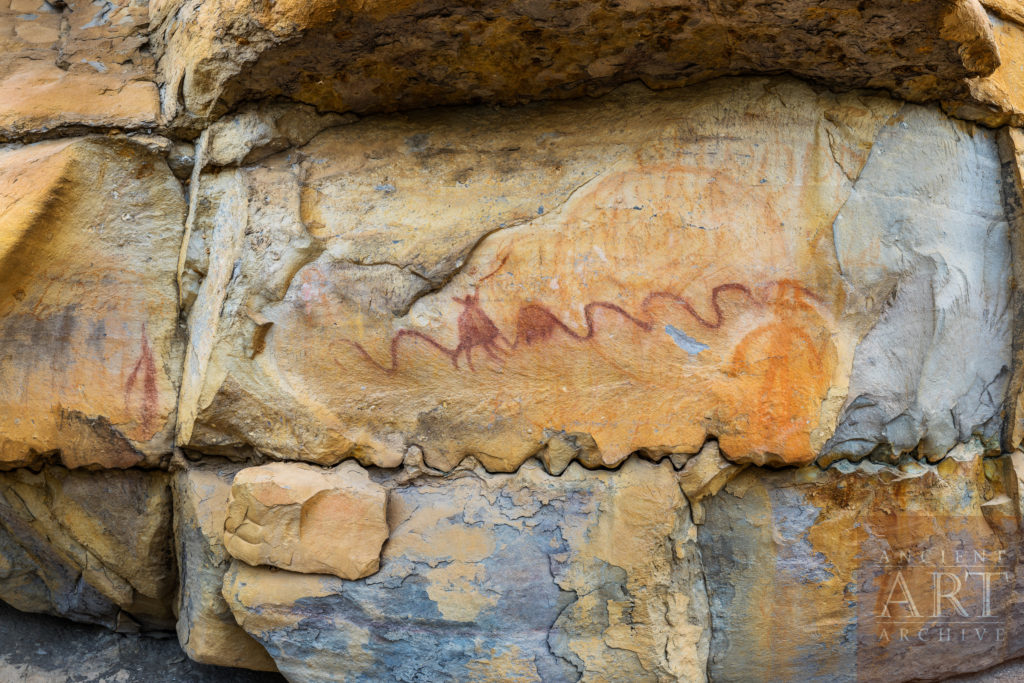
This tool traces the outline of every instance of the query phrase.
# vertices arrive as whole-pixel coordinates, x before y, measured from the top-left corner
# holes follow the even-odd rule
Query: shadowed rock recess
[[[0,599],[22,612],[42,613],[133,634],[175,634],[186,656],[238,680],[419,681],[938,681],[1024,658],[1024,289],[1024,3],[1019,0],[795,0],[771,4],[737,0],[454,1],[0,0]],[[114,668],[46,662],[0,646],[0,661],[21,674],[63,666],[72,681]]]

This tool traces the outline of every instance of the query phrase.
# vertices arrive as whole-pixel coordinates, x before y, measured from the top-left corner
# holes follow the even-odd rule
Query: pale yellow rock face
[[[237,625],[221,594],[221,585],[231,559],[223,545],[224,527],[232,481],[239,465],[211,464],[191,466],[173,474],[174,519],[180,587],[177,609],[177,634],[182,648],[191,659],[206,664],[270,671],[276,669],[273,661],[261,645]]]
[[[388,538],[387,493],[383,487],[370,480],[365,470],[351,463],[329,470],[301,464],[273,463],[242,470],[233,480],[224,527],[224,546],[229,554],[253,566],[266,565],[303,573],[326,573],[352,580],[371,575],[378,570],[381,547]]]
[[[170,454],[181,354],[173,273],[184,213],[182,190],[162,159],[138,144],[119,138],[73,138],[1,150],[0,157],[0,346],[4,355],[0,370],[0,468],[33,465],[56,453],[67,467],[123,467],[156,463]]]

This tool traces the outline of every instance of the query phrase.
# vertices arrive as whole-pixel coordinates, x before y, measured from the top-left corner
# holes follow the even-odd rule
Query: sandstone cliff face
[[[185,654],[199,662],[280,672],[289,680],[664,681],[931,681],[1024,655],[1020,545],[1024,542],[1021,245],[1024,217],[1024,8],[1016,0],[761,4],[744,2],[282,3],[256,6],[219,0],[84,3],[11,0],[0,8],[0,551],[0,598],[14,606],[129,631],[175,629]]]
[[[159,112],[159,88],[155,80],[155,59],[147,44],[150,9],[145,2],[125,1],[94,3],[78,0],[55,2],[28,0],[6,0],[0,7],[0,85],[4,94],[0,107],[0,141],[30,138],[58,130],[85,130],[89,127],[146,128],[157,124]]]
[[[896,2],[789,3],[773,7],[751,2],[579,2],[567,7],[548,2],[444,3],[420,0],[378,3],[371,7],[355,2],[278,4],[271,10],[253,12],[246,3],[165,1],[157,4],[155,40],[163,50],[158,69],[168,88],[163,99],[165,115],[185,113],[200,117],[250,96],[281,95],[336,111],[376,111],[478,101],[511,102],[590,95],[627,80],[640,79],[654,88],[677,86],[729,73],[784,70],[849,86],[885,87],[915,99],[963,92],[959,79],[988,74],[998,63],[995,34],[980,4],[969,0],[943,0],[908,5]]]

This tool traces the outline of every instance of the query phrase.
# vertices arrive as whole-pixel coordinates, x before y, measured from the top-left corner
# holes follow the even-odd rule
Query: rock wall
[[[5,0],[0,16],[0,354],[0,599],[16,607],[128,631],[175,631],[185,653],[199,663],[280,672],[289,680],[504,681],[933,681],[1024,656],[1022,395],[1024,174],[1024,7],[1017,0],[759,4],[744,2],[288,3],[268,5],[211,0],[94,3]]]

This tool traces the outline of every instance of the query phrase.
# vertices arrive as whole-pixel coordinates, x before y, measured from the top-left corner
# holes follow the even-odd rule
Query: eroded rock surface
[[[147,47],[149,14],[147,3],[130,0],[107,0],[98,3],[85,0],[69,0],[51,3],[44,0],[4,0],[0,9],[0,141],[43,135],[55,130],[74,130],[88,127],[139,129],[155,125],[159,115],[159,96],[154,73],[155,61]]]
[[[702,680],[709,634],[705,598],[692,521],[671,467],[630,460],[618,472],[584,470],[574,463],[561,477],[550,477],[535,462],[513,475],[486,476],[483,472],[463,471],[461,476],[390,484],[389,523],[392,531],[377,574],[359,581],[254,568],[235,561],[224,581],[224,595],[240,624],[267,648],[289,680],[302,681],[353,680],[599,680]]]
[[[0,0],[0,598],[17,607],[129,631],[175,630],[185,655],[203,663],[283,673],[289,681],[936,681],[1024,655],[1020,552],[1024,503],[1024,315],[1024,6],[1018,0],[609,2],[238,2],[234,0]],[[72,677],[130,675],[94,661]]]
[[[27,470],[0,473],[0,598],[19,609],[52,614],[122,630],[169,628],[174,623],[171,607],[175,586],[173,551],[171,545],[171,504],[167,473],[135,471],[85,472],[50,466],[38,475]]]
[[[212,463],[207,465],[193,465],[176,472],[172,479],[176,551],[178,563],[180,589],[177,607],[177,633],[180,644],[190,658],[201,663],[260,670],[274,670],[275,666],[266,651],[238,626],[221,594],[221,585],[231,559],[224,546],[224,531],[232,482],[240,467],[222,463]]]
[[[909,464],[899,468],[870,464],[855,467],[847,463],[824,472],[811,468],[771,474],[748,470],[730,482],[721,493],[705,503],[708,518],[699,531],[704,562],[714,626],[709,671],[712,680],[844,681],[937,680],[958,672],[979,670],[1022,655],[1024,644],[1020,637],[1022,610],[1020,501],[1017,474],[1010,457],[982,459],[979,446],[961,448],[937,466]]]
[[[220,105],[259,95],[283,95],[333,111],[376,111],[481,101],[511,102],[590,95],[627,80],[640,79],[652,87],[678,86],[724,74],[757,71],[788,71],[841,86],[889,88],[913,99],[948,96],[961,87],[960,78],[988,75],[998,64],[998,48],[983,7],[973,0],[941,0],[916,3],[880,2],[788,3],[770,8],[754,2],[580,2],[567,7],[548,2],[439,3],[429,0],[378,3],[371,7],[349,2],[282,3],[254,12],[246,3],[165,1],[156,4],[153,12],[166,114],[184,110],[203,117]]]

